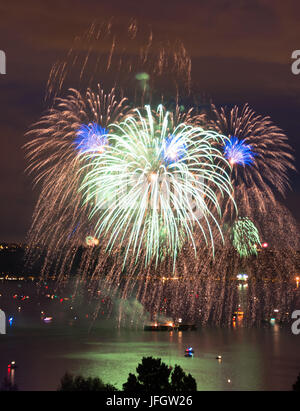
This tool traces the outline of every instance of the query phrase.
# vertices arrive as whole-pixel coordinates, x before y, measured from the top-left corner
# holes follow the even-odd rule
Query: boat
[[[186,349],[184,355],[184,357],[190,358],[194,356],[194,351],[192,347],[190,347]]]
[[[144,331],[193,331],[197,330],[197,326],[194,324],[186,324],[169,322],[163,323],[156,322],[152,322],[144,325]]]
[[[15,361],[11,361],[9,365],[8,366],[9,369],[16,369],[17,367],[16,362]]]
[[[163,323],[153,322],[144,325],[144,331],[172,331],[174,328],[174,324],[172,323]]]

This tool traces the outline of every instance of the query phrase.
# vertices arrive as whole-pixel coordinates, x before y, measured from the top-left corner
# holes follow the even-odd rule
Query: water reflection
[[[153,284],[153,288],[149,288],[149,293],[144,303],[147,311],[151,313],[152,317],[156,315],[165,315],[174,319],[182,318],[183,323],[195,323],[203,325],[234,326],[240,325],[247,326],[255,326],[274,321],[281,323],[290,323],[291,313],[300,306],[300,293],[294,282],[249,279],[245,281],[230,280],[208,281],[198,280],[170,282],[161,285]]]
[[[197,331],[174,331],[148,332],[142,330],[143,323],[136,318],[135,322],[139,327],[132,327],[132,312],[127,311],[128,320],[123,325],[129,324],[131,329],[116,329],[114,320],[109,319],[106,328],[102,319],[89,331],[88,321],[82,325],[65,326],[55,322],[49,324],[33,322],[25,318],[26,308],[22,309],[16,316],[14,325],[8,329],[8,334],[1,337],[0,376],[1,381],[8,373],[7,365],[14,359],[19,367],[9,375],[22,390],[43,390],[56,389],[62,376],[66,371],[87,376],[99,376],[106,382],[121,388],[129,373],[135,372],[137,365],[143,356],[158,357],[171,366],[179,365],[196,378],[199,390],[290,390],[299,372],[300,357],[299,338],[291,333],[290,324],[290,314],[295,308],[299,308],[299,292],[294,283],[282,282],[255,281],[250,278],[244,283],[235,280],[221,281],[178,283],[180,287],[174,290],[166,282],[160,291],[166,315],[173,320],[181,318],[183,323],[196,320],[198,327]],[[183,357],[186,347],[193,347],[195,353],[192,358]],[[177,304],[174,304],[174,298],[168,299],[169,292],[177,292]],[[144,307],[151,313],[150,296],[149,305]],[[149,291],[149,295],[155,298],[155,292]]]
[[[289,390],[299,372],[300,355],[298,338],[292,335],[289,329],[277,324],[273,327],[261,328],[224,328],[206,327],[196,331],[150,332],[94,328],[89,336],[85,330],[78,329],[68,332],[52,327],[47,330],[23,330],[16,335],[7,335],[0,346],[3,354],[0,359],[0,377],[3,379],[9,358],[15,358],[19,368],[11,376],[22,389],[48,390],[56,388],[62,375],[67,371],[88,376],[100,376],[104,381],[117,385],[120,389],[130,373],[134,371],[143,356],[161,357],[163,361],[172,366],[179,365],[196,378],[199,390]],[[184,352],[187,347],[193,347],[194,354],[193,358],[184,358]],[[223,357],[219,361],[218,356]]]

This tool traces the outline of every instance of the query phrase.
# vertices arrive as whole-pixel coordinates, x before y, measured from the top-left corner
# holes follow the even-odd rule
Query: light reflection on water
[[[18,365],[15,375],[15,380],[21,390],[52,390],[57,388],[60,379],[66,371],[87,376],[99,376],[106,382],[121,388],[129,373],[134,371],[143,356],[159,357],[168,364],[173,366],[177,364],[196,378],[199,390],[290,390],[300,370],[299,336],[294,336],[288,327],[282,328],[277,325],[263,328],[245,328],[227,329],[206,327],[193,332],[152,332],[121,330],[102,328],[93,329],[89,336],[83,328],[61,328],[52,326],[33,329],[27,328],[15,330],[0,338],[0,376],[2,381],[7,369],[7,364],[14,359]],[[194,358],[184,358],[184,349],[191,345],[195,352]],[[222,362],[216,359],[217,354],[222,356]]]

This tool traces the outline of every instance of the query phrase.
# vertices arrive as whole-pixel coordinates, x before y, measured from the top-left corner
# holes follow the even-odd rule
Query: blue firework
[[[108,144],[108,137],[107,139],[108,130],[102,127],[94,122],[87,125],[83,125],[77,130],[75,142],[76,148],[81,154],[86,153],[103,152]]]
[[[244,166],[246,165],[250,165],[253,163],[255,154],[252,150],[251,145],[246,144],[244,140],[239,140],[237,137],[233,136],[228,140],[226,141],[224,149],[224,153],[226,158],[231,164],[231,165],[235,164],[239,164]]]
[[[162,153],[164,160],[168,163],[172,163],[176,162],[183,157],[186,153],[186,145],[181,135],[176,135],[172,134],[167,138],[164,141],[162,149]]]

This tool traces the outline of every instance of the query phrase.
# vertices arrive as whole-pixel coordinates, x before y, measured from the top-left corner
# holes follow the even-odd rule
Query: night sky
[[[194,85],[194,93],[209,95],[216,104],[242,104],[248,102],[258,113],[271,116],[272,120],[286,132],[295,151],[297,168],[300,169],[300,77],[291,73],[292,51],[300,48],[300,1],[264,0],[206,0],[165,0],[155,1],[127,0],[45,1],[25,0],[0,3],[0,49],[6,53],[7,63],[7,75],[0,75],[0,134],[1,138],[0,161],[1,188],[0,217],[0,241],[24,241],[29,225],[38,191],[33,191],[31,178],[25,175],[26,163],[22,146],[26,140],[24,134],[46,109],[44,102],[45,87],[52,64],[63,57],[70,47],[75,36],[85,31],[94,20],[101,22],[114,17],[121,26],[135,17],[140,27],[152,27],[154,35],[182,40],[192,59],[192,78]],[[291,176],[294,191],[288,194],[286,202],[296,217],[300,220],[300,184],[298,175]]]

